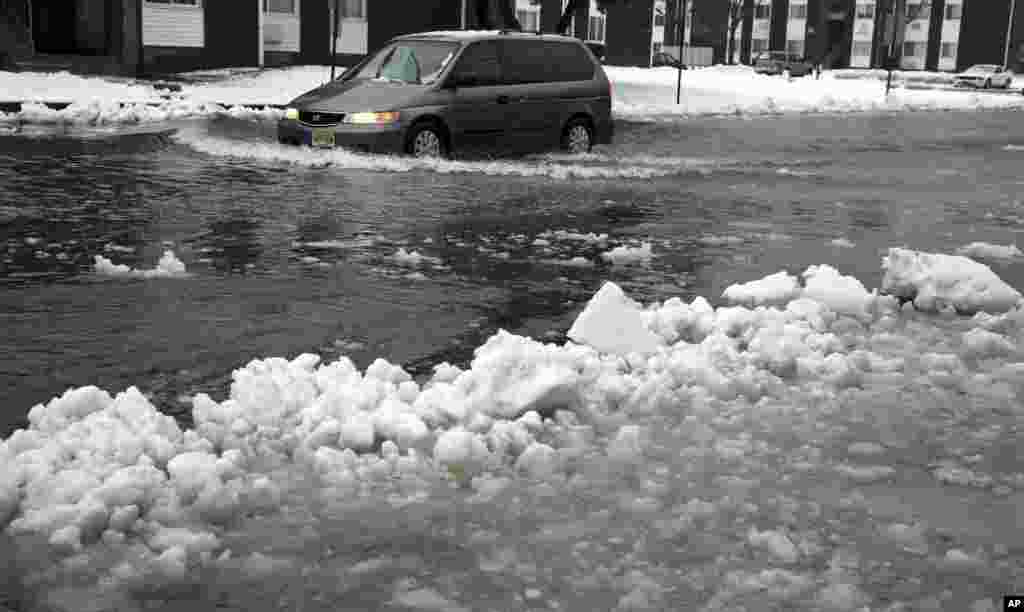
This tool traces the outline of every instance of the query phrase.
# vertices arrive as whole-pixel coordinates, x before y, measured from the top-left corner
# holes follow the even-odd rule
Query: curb
[[[0,101],[0,113],[20,113],[25,104],[40,104],[49,109],[58,111],[66,109],[74,103],[72,102],[30,102]],[[275,109],[276,110],[283,110],[288,107],[283,104],[236,104],[214,103],[205,103],[220,106],[226,109],[241,108],[259,110]],[[120,108],[124,108],[129,106],[144,105],[152,107],[160,107],[164,102],[144,101],[138,102],[119,102],[117,103]],[[162,96],[163,99],[168,101],[174,99],[172,96]]]

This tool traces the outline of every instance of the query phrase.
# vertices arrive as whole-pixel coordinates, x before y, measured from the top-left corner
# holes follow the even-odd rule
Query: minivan
[[[291,101],[278,125],[278,139],[281,143],[319,147],[341,147],[370,152],[403,153],[419,157],[449,157],[456,153],[491,151],[522,153],[558,149],[571,153],[589,152],[593,145],[612,142],[611,83],[591,51],[579,39],[554,35],[500,31],[421,32],[395,38],[338,78]]]

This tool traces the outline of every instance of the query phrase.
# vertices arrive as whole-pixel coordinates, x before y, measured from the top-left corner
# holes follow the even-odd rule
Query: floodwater
[[[202,390],[222,397],[231,370],[259,356],[350,355],[361,367],[380,356],[422,374],[445,359],[460,364],[496,329],[556,339],[604,279],[615,280],[641,301],[702,295],[715,302],[725,287],[784,269],[797,273],[811,263],[827,263],[873,287],[880,285],[880,256],[890,245],[948,252],[975,240],[1012,245],[1021,228],[1023,126],[1013,111],[707,119],[670,123],[619,123],[616,142],[582,161],[554,157],[469,162],[455,169],[347,154],[315,161],[271,142],[272,126],[229,120],[179,127],[185,134],[54,136],[46,133],[0,139],[0,314],[6,337],[0,361],[0,387],[6,390],[0,433],[9,433],[31,407],[72,387],[93,384],[115,391],[134,384],[174,415],[188,413],[178,398]],[[164,249],[172,249],[192,275],[187,281],[106,279],[91,272],[95,254],[132,267],[153,268]],[[654,258],[638,265],[609,265],[599,254],[619,245],[651,242]],[[549,245],[534,245],[538,234],[555,231],[608,234],[603,243],[551,236]],[[996,263],[996,270],[1015,286],[1024,268]],[[394,257],[400,248],[429,257],[415,266]],[[591,265],[563,265],[581,256]],[[271,154],[253,154],[254,147],[270,148]]]
[[[557,342],[602,281],[612,279],[641,302],[702,295],[717,304],[725,287],[776,272],[827,263],[875,288],[881,284],[881,256],[892,246],[947,253],[974,241],[1013,246],[1023,226],[1024,124],[1014,112],[925,113],[704,119],[681,122],[617,124],[617,143],[578,159],[554,155],[515,159],[427,162],[281,148],[270,140],[270,126],[227,120],[179,125],[176,133],[75,137],[32,134],[0,138],[0,210],[2,325],[0,438],[22,424],[28,409],[72,387],[94,384],[114,392],[134,384],[162,410],[188,422],[188,397],[200,391],[225,398],[232,370],[258,357],[319,353],[327,359],[349,354],[361,368],[381,356],[421,377],[444,360],[465,366],[477,346],[499,329]],[[210,601],[226,609],[365,610],[655,610],[856,610],[959,610],[1024,588],[1024,542],[1021,538],[1020,400],[1016,395],[971,397],[909,377],[899,385],[880,385],[829,398],[808,387],[766,404],[689,402],[643,414],[621,415],[598,430],[636,421],[652,431],[644,465],[625,468],[602,461],[602,445],[588,439],[576,472],[554,482],[515,481],[489,496],[439,486],[388,505],[407,482],[384,483],[369,496],[324,501],[298,467],[266,466],[289,484],[289,500],[276,515],[246,519],[245,527],[220,534],[237,553],[262,552],[282,562],[257,581],[234,565],[196,568],[184,585],[136,590],[130,598],[91,601],[89,609],[175,609]],[[83,594],[67,576],[103,559],[104,551],[55,570],[35,539],[6,544],[20,578],[49,609],[76,610]],[[884,331],[891,349],[911,359],[970,328],[967,319],[914,314]],[[95,254],[137,268],[152,268],[166,248],[185,262],[189,277],[140,279],[99,275],[92,268]],[[780,565],[749,532],[782,526],[799,536],[799,560]],[[1020,259],[987,262],[1009,285],[1024,287]],[[614,264],[601,256],[615,247],[648,245],[652,255]],[[999,494],[969,482],[986,476],[1001,487]],[[867,456],[871,466],[848,467]]]

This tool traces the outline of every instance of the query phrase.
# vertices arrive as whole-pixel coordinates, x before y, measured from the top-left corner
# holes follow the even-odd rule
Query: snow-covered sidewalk
[[[670,68],[646,69],[608,66],[606,70],[613,83],[615,116],[623,119],[656,120],[723,114],[756,115],[783,113],[813,113],[998,108],[1024,109],[1024,96],[990,92],[898,88],[885,95],[884,71],[847,71],[825,72],[820,79],[806,77],[788,80],[781,77],[758,75],[746,66],[716,66],[683,72],[682,104],[675,104],[677,72]],[[329,66],[301,66],[277,69],[239,69],[185,73],[180,91],[169,93],[149,82],[81,76],[65,73],[20,73],[0,72],[0,102],[25,103],[19,112],[0,113],[0,123],[60,123],[90,125],[147,122],[228,114],[274,118],[281,114],[280,106],[329,79]],[[929,81],[925,76],[897,73],[896,84]],[[66,109],[54,110],[41,102],[71,103]],[[938,85],[948,75],[934,75],[933,81]],[[1012,88],[1019,91],[1024,86],[1019,79]]]

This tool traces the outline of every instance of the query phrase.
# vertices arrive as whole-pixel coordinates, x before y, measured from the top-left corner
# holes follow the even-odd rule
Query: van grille
[[[314,111],[299,111],[299,121],[308,125],[321,126],[332,126],[341,122],[345,116],[344,114],[324,112]]]

